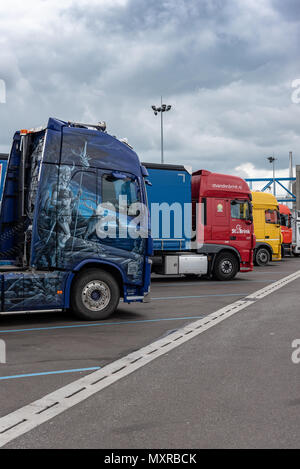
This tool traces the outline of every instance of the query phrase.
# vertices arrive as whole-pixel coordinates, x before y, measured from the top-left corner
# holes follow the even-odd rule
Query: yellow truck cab
[[[280,222],[280,216],[278,202],[274,195],[265,192],[253,191],[252,195],[254,230],[256,238],[256,243],[254,251],[254,264],[260,266],[266,265],[271,260],[281,260],[281,250],[282,238]]]

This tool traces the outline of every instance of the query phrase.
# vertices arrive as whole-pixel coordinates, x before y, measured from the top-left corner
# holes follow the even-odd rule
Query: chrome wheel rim
[[[261,263],[267,263],[268,259],[268,255],[266,251],[261,251],[259,254],[259,259]]]
[[[230,274],[232,272],[233,268],[233,264],[228,260],[224,260],[221,264],[221,271],[225,274]]]
[[[88,283],[84,288],[82,292],[82,301],[85,307],[91,311],[101,311],[107,307],[111,299],[111,294],[110,290],[108,286],[105,282],[99,280],[95,280]]]

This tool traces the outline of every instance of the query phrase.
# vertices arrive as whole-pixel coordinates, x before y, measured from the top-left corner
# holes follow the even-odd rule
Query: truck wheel
[[[236,257],[234,254],[227,252],[229,253],[223,253],[218,255],[215,261],[213,269],[213,277],[218,280],[223,281],[230,280],[234,278],[238,272],[239,268],[238,262]]]
[[[97,269],[88,269],[78,275],[73,284],[71,295],[71,308],[79,318],[87,320],[96,320],[108,318],[116,309],[118,305],[120,297],[120,290],[118,284],[114,278],[110,273]]]
[[[255,265],[260,266],[264,266],[268,264],[270,260],[270,255],[269,250],[263,247],[261,248],[260,248],[255,251],[254,260]]]

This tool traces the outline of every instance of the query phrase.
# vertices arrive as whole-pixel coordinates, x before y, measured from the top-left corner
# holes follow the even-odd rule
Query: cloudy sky
[[[120,137],[127,137],[143,161],[159,162],[160,158],[160,120],[151,111],[151,104],[159,104],[161,94],[167,104],[172,104],[172,109],[165,117],[165,162],[192,165],[194,170],[202,168],[245,176],[264,176],[270,174],[270,166],[265,157],[275,154],[279,174],[284,174],[288,164],[288,152],[293,150],[296,163],[300,163],[300,103],[292,102],[292,92],[297,99],[300,95],[291,85],[300,77],[300,0],[28,0],[11,0],[0,4],[0,79],[6,83],[6,103],[0,103],[0,151],[8,151],[14,129],[43,125],[49,116],[92,123],[102,120],[107,121],[109,132]]]

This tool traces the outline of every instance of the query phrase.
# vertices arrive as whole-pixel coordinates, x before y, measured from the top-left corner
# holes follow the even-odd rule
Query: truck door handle
[[[230,236],[230,240],[236,240],[236,236]]]

